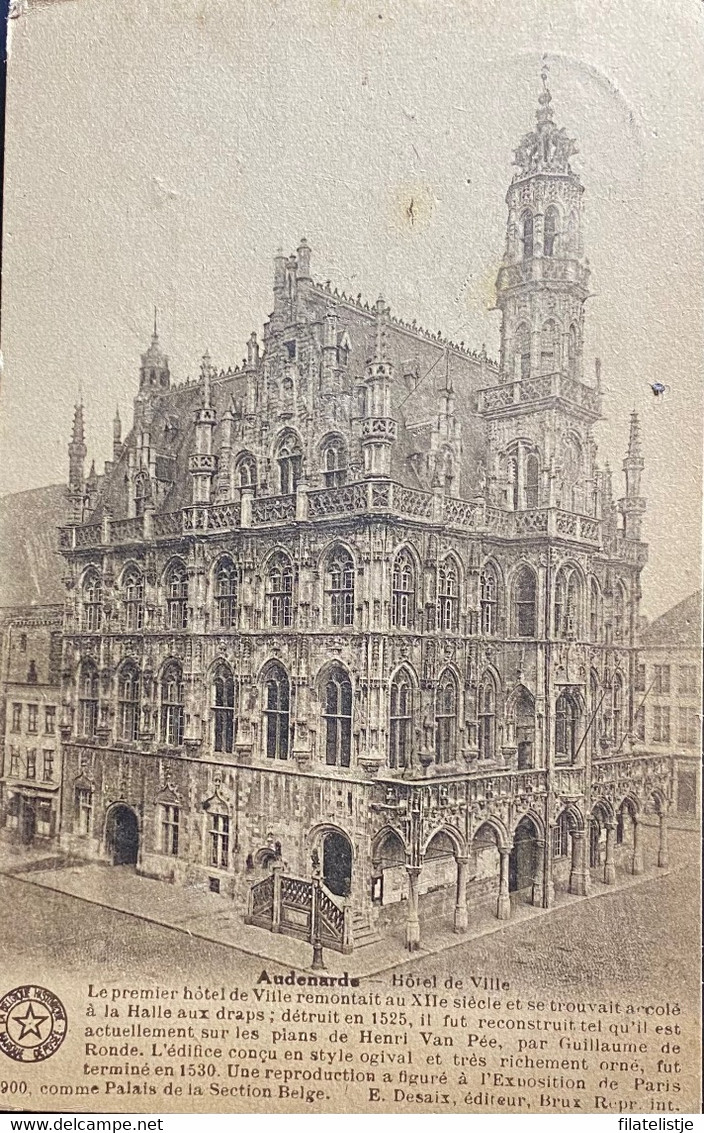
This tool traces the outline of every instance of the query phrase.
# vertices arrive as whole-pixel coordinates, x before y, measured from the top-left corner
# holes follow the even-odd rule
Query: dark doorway
[[[517,892],[532,887],[536,869],[536,857],[535,830],[530,820],[525,819],[520,822],[514,834],[514,845],[509,857],[509,892]]]
[[[139,846],[139,835],[137,818],[134,812],[127,806],[116,806],[111,813],[108,822],[108,848],[112,856],[112,865],[133,865],[137,863]]]
[[[24,798],[22,809],[21,839],[23,844],[30,845],[34,842],[36,830],[36,812],[34,803],[30,800]]]
[[[326,887],[334,894],[340,896],[348,896],[351,888],[352,852],[350,843],[342,834],[331,832],[325,836],[323,847],[323,877]]]

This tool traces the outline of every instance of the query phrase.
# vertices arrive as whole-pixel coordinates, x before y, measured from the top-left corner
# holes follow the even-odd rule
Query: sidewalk
[[[231,900],[195,887],[185,888],[137,875],[132,868],[76,861],[33,854],[21,859],[17,854],[7,855],[0,848],[0,872],[31,884],[58,892],[261,958],[263,965],[269,962],[302,970],[310,969],[313,948],[307,943],[245,924],[235,912]],[[617,886],[606,886],[597,881],[592,882],[593,891],[587,898],[558,892],[553,908],[548,910],[515,902],[510,921],[499,921],[493,914],[493,903],[470,910],[472,922],[468,932],[457,934],[435,921],[421,922],[422,947],[411,955],[404,947],[403,927],[347,956],[325,949],[326,970],[333,976],[347,971],[356,976],[369,977],[418,958],[457,947],[470,940],[493,933],[509,931],[514,924],[550,915],[578,902],[594,900],[669,874],[668,869],[651,869],[636,877],[620,874]]]

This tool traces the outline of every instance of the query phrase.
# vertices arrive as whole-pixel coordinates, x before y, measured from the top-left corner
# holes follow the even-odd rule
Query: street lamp
[[[312,970],[325,970],[322,942],[320,932],[320,906],[321,884],[321,869],[318,851],[314,849],[311,856],[312,872],[312,901],[311,905],[313,953]]]

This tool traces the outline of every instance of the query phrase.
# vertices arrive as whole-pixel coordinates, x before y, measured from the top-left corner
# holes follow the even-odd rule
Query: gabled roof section
[[[63,602],[64,590],[61,580],[61,561],[57,553],[57,528],[66,521],[67,505],[66,486],[56,484],[0,497],[0,606],[37,606]]]
[[[641,634],[641,646],[645,648],[653,646],[677,646],[700,647],[702,642],[702,591],[697,591],[677,604],[650,624]]]

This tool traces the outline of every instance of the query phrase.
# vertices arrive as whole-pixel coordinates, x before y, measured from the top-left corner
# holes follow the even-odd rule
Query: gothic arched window
[[[452,672],[447,671],[441,675],[435,698],[435,763],[440,764],[445,764],[454,760],[456,754],[455,749],[455,743],[457,719],[457,704],[458,700],[456,680]]]
[[[137,477],[135,483],[135,515],[139,517],[144,515],[146,505],[149,498],[149,482],[148,478],[144,473],[140,473]]]
[[[286,554],[279,553],[272,560],[267,571],[267,599],[269,624],[274,627],[285,628],[293,625],[293,569],[291,561]]]
[[[343,440],[336,436],[327,442],[323,449],[323,475],[325,487],[336,487],[344,484],[347,477],[347,467],[345,446]]]
[[[555,583],[554,620],[554,631],[556,637],[570,639],[579,635],[579,620],[581,600],[581,580],[576,570],[572,567],[567,566],[559,570]]]
[[[92,570],[85,577],[82,590],[82,598],[83,630],[90,632],[97,632],[101,629],[102,617],[102,585],[100,577],[96,570]]]
[[[450,556],[441,563],[438,574],[438,629],[457,633],[459,622],[459,572],[457,564],[454,558]]]
[[[215,596],[217,611],[217,624],[219,629],[228,630],[235,628],[237,624],[237,588],[238,580],[237,569],[231,559],[223,557],[218,564],[215,573]]]
[[[563,473],[560,506],[573,511],[578,511],[582,502],[581,482],[582,478],[583,452],[581,444],[577,438],[571,435],[566,437],[563,446],[562,465]]]
[[[405,768],[410,760],[412,745],[413,711],[413,687],[409,674],[402,669],[393,680],[390,692],[389,766],[393,768]]]
[[[590,604],[589,617],[590,639],[593,642],[597,642],[600,637],[600,633],[601,619],[600,615],[601,605],[601,596],[597,579],[593,578],[590,581]]]
[[[184,697],[183,676],[181,667],[177,662],[172,662],[165,667],[161,680],[161,741],[170,746],[180,746],[183,742],[184,718]]]
[[[525,458],[524,471],[524,488],[525,506],[528,510],[539,506],[539,488],[540,474],[539,459],[536,453],[528,453]]]
[[[81,736],[92,737],[95,733],[98,722],[98,699],[99,681],[97,667],[91,662],[85,662],[81,669],[79,680],[79,722],[78,731]]]
[[[568,371],[571,377],[576,377],[577,373],[577,352],[578,336],[577,329],[573,323],[569,328],[568,337]]]
[[[510,507],[514,510],[518,510],[520,501],[519,494],[518,460],[516,456],[510,456],[507,462],[507,474],[509,502]]]
[[[289,433],[282,438],[277,446],[276,453],[276,459],[279,470],[279,485],[281,495],[295,494],[301,476],[302,466],[302,453],[300,443],[294,434]]]
[[[618,749],[623,738],[623,680],[619,673],[614,674],[612,688],[612,737],[614,746]]]
[[[522,379],[529,378],[531,371],[531,342],[530,329],[528,325],[524,323],[518,327],[516,334],[516,351],[515,349],[517,371],[516,377]]]
[[[498,620],[498,584],[495,569],[491,564],[487,564],[480,575],[480,606],[481,632],[486,635],[493,635],[497,632]]]
[[[188,621],[188,584],[186,568],[182,562],[178,561],[171,565],[167,574],[166,585],[167,625],[169,629],[185,629]]]
[[[554,319],[549,319],[544,323],[541,333],[541,372],[546,374],[551,373],[559,369],[558,361],[559,355],[559,334],[557,325]]]
[[[134,741],[138,738],[139,722],[140,676],[138,669],[132,664],[128,663],[121,668],[118,678],[118,722],[119,738],[128,741]]]
[[[536,637],[536,579],[534,573],[529,567],[525,566],[521,568],[514,584],[515,621],[516,633],[518,637]]]
[[[533,258],[534,248],[534,221],[532,213],[527,210],[522,215],[521,221],[522,225],[523,259],[526,260]]]
[[[627,604],[626,591],[623,582],[619,581],[615,585],[613,603],[614,608],[613,623],[613,638],[614,642],[624,642],[627,636],[626,631],[626,612]]]
[[[590,672],[589,684],[590,700],[590,742],[592,754],[596,756],[601,727],[601,716],[600,709],[602,701],[599,688],[599,681],[596,672],[592,669]]]
[[[331,625],[339,627],[352,626],[354,621],[354,564],[350,554],[345,548],[337,547],[329,554],[325,576],[328,618]]]
[[[236,465],[236,482],[240,488],[256,488],[257,482],[257,470],[255,457],[250,454],[243,454],[238,459]]]
[[[559,695],[556,703],[555,716],[555,754],[556,762],[571,763],[575,757],[577,746],[577,734],[579,722],[579,707],[573,696],[566,690]]]
[[[576,214],[573,210],[569,216],[567,224],[567,242],[569,251],[574,254],[577,250],[578,230],[577,218]]]
[[[483,677],[478,690],[478,735],[479,757],[488,760],[494,759],[496,754],[496,689],[494,679],[490,673],[486,673]]]
[[[131,632],[138,631],[143,628],[144,616],[144,577],[136,567],[129,567],[123,577],[122,589],[125,629]]]
[[[517,755],[517,765],[519,770],[532,768],[534,764],[535,718],[535,703],[533,698],[526,688],[521,689],[513,704],[513,717]]]
[[[412,628],[415,620],[415,571],[413,561],[408,551],[404,549],[396,556],[393,567],[392,582],[392,626],[399,628]]]
[[[288,758],[289,750],[290,716],[290,685],[288,676],[280,664],[274,663],[267,669],[264,680],[264,729],[265,751],[267,758],[284,760]]]
[[[552,257],[556,249],[558,214],[557,209],[553,206],[549,206],[546,210],[544,220],[544,255],[547,257]]]
[[[335,666],[326,679],[324,692],[325,748],[326,765],[334,766],[349,767],[351,756],[352,694],[351,682],[346,672],[339,666]]]
[[[229,753],[233,752],[235,731],[234,708],[235,696],[234,677],[228,665],[220,664],[215,672],[212,689],[213,698],[214,740],[214,751]]]

